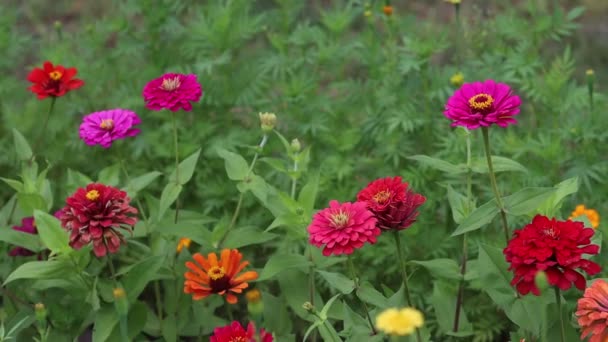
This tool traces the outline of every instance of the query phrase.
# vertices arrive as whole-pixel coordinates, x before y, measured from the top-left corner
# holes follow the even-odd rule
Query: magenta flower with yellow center
[[[354,203],[346,202],[341,204],[337,201],[333,200],[329,203],[329,208],[323,209],[315,214],[311,223],[308,228],[309,238],[309,242],[316,247],[323,247],[323,255],[328,256],[332,254],[336,255],[345,254],[352,254],[354,250],[360,248],[367,242],[373,244],[376,242],[377,236],[381,234],[381,230],[376,226],[377,220],[364,202],[358,202]]]
[[[124,109],[111,109],[92,113],[84,117],[79,129],[80,137],[87,145],[100,145],[105,148],[109,148],[114,140],[122,139],[135,136],[140,133],[139,129],[133,128],[142,122],[135,112]]]
[[[453,121],[451,126],[462,126],[468,129],[475,129],[481,127],[488,127],[495,124],[501,127],[506,127],[517,122],[514,117],[520,112],[521,99],[515,95],[509,86],[503,83],[499,83],[492,80],[487,80],[483,82],[465,83],[449,98],[445,108],[444,115],[449,119]]]
[[[594,281],[592,285],[586,288],[583,297],[578,300],[577,310],[575,314],[578,318],[578,323],[582,330],[581,335],[581,340],[585,339],[585,337],[590,336],[589,342],[603,342],[608,341],[608,284],[604,279],[599,279]]]
[[[143,88],[143,95],[147,109],[158,111],[164,109],[168,109],[174,112],[181,109],[188,111],[192,111],[192,102],[198,102],[203,94],[201,86],[197,81],[197,76],[193,74],[184,75],[186,74],[167,73],[160,77],[152,80]]]

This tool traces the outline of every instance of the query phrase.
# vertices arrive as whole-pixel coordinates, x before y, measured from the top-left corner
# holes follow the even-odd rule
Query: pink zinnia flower
[[[195,102],[199,101],[202,95],[202,90],[201,86],[197,81],[197,76],[193,74],[182,74],[168,73],[147,83],[143,90],[143,95],[147,109],[156,110],[168,109],[175,112],[181,109],[188,111],[192,111],[192,106],[191,102]]]
[[[487,127],[493,124],[503,127],[516,123],[516,119],[512,118],[520,112],[519,107],[521,103],[520,98],[514,94],[509,86],[503,83],[498,83],[493,80],[487,80],[483,82],[466,83],[449,98],[445,108],[444,115],[453,121],[452,126],[463,126],[469,129],[475,129],[481,127]]]
[[[141,131],[132,127],[141,123],[140,118],[132,111],[124,109],[113,109],[103,111],[95,112],[85,116],[80,127],[80,138],[88,145],[94,145],[98,144],[105,148],[109,148],[114,140],[135,136]]]
[[[37,229],[35,225],[33,217],[24,217],[21,222],[21,226],[13,226],[12,229],[16,231],[19,231],[30,234],[38,234]],[[35,254],[35,252],[29,250],[23,247],[19,246],[12,248],[9,252],[9,256],[31,256]]]
[[[341,204],[337,201],[333,200],[329,203],[330,207],[317,212],[308,228],[309,235],[309,242],[313,245],[319,247],[325,245],[323,249],[323,255],[328,256],[332,254],[336,255],[353,253],[354,249],[361,248],[366,241],[373,245],[376,241],[376,237],[382,232],[376,226],[377,221],[372,212],[366,208],[366,203],[360,202],[353,203],[347,202]]]
[[[251,321],[248,325],[246,331],[238,321],[234,321],[229,325],[215,328],[213,334],[210,338],[210,342],[273,342],[274,339],[271,333],[269,333],[263,329],[260,329],[259,340],[256,331],[255,325]]]
[[[578,323],[582,330],[581,335],[581,340],[584,340],[587,336],[591,335],[589,342],[601,342],[608,341],[608,283],[602,279],[598,279],[593,282],[591,286],[586,288],[583,297],[578,300],[577,310],[575,314],[578,318]]]

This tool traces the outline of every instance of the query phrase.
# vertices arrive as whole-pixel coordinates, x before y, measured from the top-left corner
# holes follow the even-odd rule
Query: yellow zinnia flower
[[[391,308],[380,313],[376,318],[376,325],[378,329],[389,335],[405,336],[414,332],[416,328],[422,327],[424,320],[422,313],[416,309],[412,308],[405,308],[401,309]]]
[[[583,215],[587,217],[592,226],[593,229],[597,229],[599,225],[600,221],[600,217],[598,212],[596,210],[592,209],[588,209],[583,205],[581,204],[576,206],[575,210],[571,213],[571,216],[567,219],[571,220],[577,217],[583,216]]]

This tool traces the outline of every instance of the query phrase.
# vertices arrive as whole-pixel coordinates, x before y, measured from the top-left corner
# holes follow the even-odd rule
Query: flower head
[[[119,228],[123,229],[131,233],[134,225],[139,221],[135,215],[139,212],[135,208],[129,205],[130,199],[125,192],[113,187],[97,183],[91,183],[84,188],[80,188],[71,196],[66,199],[66,205],[60,218],[63,227],[70,232],[70,246],[78,250],[92,241],[94,254],[98,257],[105,256],[108,252],[113,253],[117,252],[121,244],[126,242]]]
[[[593,229],[597,229],[599,227],[600,219],[599,213],[596,210],[592,209],[587,209],[584,205],[580,204],[582,205],[577,205],[575,209],[571,214],[571,216],[567,219],[572,220],[581,216],[586,216],[589,221],[591,224]]]
[[[578,300],[577,310],[575,314],[578,318],[578,323],[582,330],[581,335],[581,340],[584,340],[586,336],[591,336],[588,342],[603,342],[608,341],[608,283],[602,279],[598,279],[593,282],[591,286],[586,288],[583,297]]]
[[[393,13],[393,6],[389,5],[385,5],[384,7],[383,5],[383,12],[385,15],[390,17]]]
[[[184,237],[180,239],[176,247],[176,252],[179,253],[185,248],[188,249],[191,244],[192,240]]]
[[[458,87],[462,86],[464,82],[464,75],[462,72],[458,72],[456,73],[450,77],[450,82],[453,86]]]
[[[193,255],[194,262],[190,261],[186,262],[186,267],[191,270],[185,273],[184,293],[193,294],[193,300],[199,300],[205,298],[212,294],[218,294],[226,297],[226,301],[231,304],[237,303],[237,298],[234,293],[240,294],[248,286],[247,282],[257,279],[258,273],[254,271],[249,271],[239,274],[245,267],[249,265],[248,261],[241,262],[243,255],[236,249],[224,249],[221,253],[219,261],[215,253],[208,253],[207,259],[199,253]]]
[[[267,332],[263,329],[260,329],[259,340],[256,334],[256,328],[252,321],[248,325],[246,331],[238,321],[233,321],[230,325],[215,328],[213,334],[210,339],[210,342],[273,342],[274,340],[272,334]]]
[[[202,95],[202,90],[201,86],[197,81],[197,76],[193,74],[184,75],[184,74],[168,73],[147,83],[143,90],[143,95],[147,108],[153,110],[158,111],[164,109],[168,109],[174,112],[182,109],[188,112],[192,110],[192,102],[198,102]]]
[[[16,231],[19,231],[30,234],[38,234],[33,217],[26,217],[21,220],[21,226],[13,226],[12,229]],[[31,256],[36,253],[20,246],[12,248],[9,252],[9,256]]]
[[[64,95],[68,92],[79,88],[84,85],[83,81],[74,77],[77,73],[77,69],[72,67],[66,68],[60,65],[54,66],[50,61],[45,61],[42,68],[34,68],[30,73],[27,78],[33,85],[28,88],[31,92],[35,93],[40,100],[50,97],[59,97]]]
[[[591,244],[590,238],[594,233],[593,229],[584,227],[583,223],[571,221],[560,221],[540,215],[536,215],[531,222],[522,229],[516,230],[513,237],[504,250],[506,261],[511,264],[509,269],[515,273],[511,284],[516,286],[518,292],[524,295],[530,292],[536,295],[540,295],[540,291],[535,283],[535,277],[538,271],[545,271],[549,285],[558,287],[562,290],[568,290],[573,284],[582,291],[585,287],[585,278],[576,269],[584,271],[591,275],[599,273],[601,269],[599,265],[582,257],[583,254],[597,254],[600,246]]]
[[[259,116],[260,122],[262,130],[267,133],[272,131],[276,125],[277,119],[276,115],[273,113],[266,112],[262,113],[260,111]]]
[[[141,123],[140,118],[133,111],[122,109],[114,109],[91,113],[85,116],[80,126],[80,138],[88,145],[94,145],[98,144],[105,148],[109,148],[114,140],[135,136],[139,134],[140,130],[132,127]]]
[[[374,244],[378,235],[382,232],[376,226],[376,220],[372,212],[367,209],[365,203],[354,203],[346,202],[341,204],[337,201],[333,200],[329,202],[329,207],[318,212],[314,215],[311,223],[308,227],[309,238],[309,242],[316,247],[324,246],[322,254],[326,256],[332,255],[351,254],[356,249],[360,248],[367,242]]]
[[[376,325],[378,329],[389,335],[403,336],[408,335],[414,332],[416,328],[422,327],[424,323],[424,318],[422,314],[419,310],[412,308],[402,308],[404,309],[389,308],[380,313],[376,318]]]
[[[520,113],[519,107],[521,103],[520,98],[514,94],[509,86],[503,83],[498,83],[493,80],[487,80],[483,82],[466,83],[449,98],[445,108],[444,114],[447,118],[452,120],[452,126],[463,126],[469,129],[475,129],[481,127],[487,127],[493,124],[503,127],[516,123],[516,120],[512,117]]]
[[[426,197],[408,190],[408,182],[403,182],[401,177],[397,176],[378,179],[371,182],[357,194],[357,200],[366,203],[367,207],[372,211],[377,219],[377,224],[379,228],[400,230],[405,229],[415,222],[418,213],[417,209],[426,201]]]

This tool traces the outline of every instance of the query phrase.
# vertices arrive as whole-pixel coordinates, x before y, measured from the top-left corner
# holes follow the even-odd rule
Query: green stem
[[[115,284],[117,283],[116,274],[114,266],[111,260],[110,254],[106,254],[107,261],[108,267],[109,267],[112,278]]]
[[[234,320],[232,311],[229,303],[227,302],[225,302],[225,307],[227,314],[228,317],[230,322],[232,322]]]
[[[405,258],[403,254],[399,232],[398,230],[394,230],[393,234],[395,241],[396,246],[402,274],[404,288],[406,303],[407,301],[408,306],[413,307],[410,290],[409,288],[408,281]],[[416,336],[418,342],[422,342],[422,339],[420,331],[417,327],[416,330]]]
[[[562,312],[561,297],[560,290],[558,287],[554,287],[557,305],[558,315],[559,313],[560,327],[560,332],[561,342],[566,342],[565,335],[565,330]]]
[[[491,153],[490,146],[488,128],[486,127],[482,127],[482,131],[484,143],[485,152],[487,161],[489,174],[491,183],[492,189],[494,193],[498,208],[499,208],[501,216],[501,220],[504,232],[506,243],[508,243],[509,239],[509,233],[506,215],[506,211],[501,197],[498,188],[494,171],[493,164],[491,157]]]
[[[355,290],[357,293],[360,289],[360,285],[358,277],[355,268],[354,264],[350,255],[348,255],[347,260],[350,271],[355,285]],[[369,324],[372,331],[372,335],[376,335],[377,333],[370,315],[369,310],[365,301],[361,300],[361,302],[363,305],[366,315]]]
[[[30,162],[32,162],[35,156],[35,152],[43,140],[46,135],[46,133],[50,117],[54,109],[55,103],[57,98],[56,97],[52,97],[50,106],[43,123],[42,130],[39,134],[39,135],[33,147],[33,151],[32,156],[30,160]]]
[[[297,179],[294,174],[294,177],[292,178],[291,193],[291,198],[294,199],[295,199],[297,183]],[[297,160],[294,160],[294,164],[293,169],[294,173],[297,172],[298,168],[298,164]]]
[[[179,178],[179,154],[178,137],[177,120],[176,115],[174,112],[172,116],[173,130],[174,149],[175,157],[175,183],[180,185]],[[179,207],[179,197],[176,201],[174,223],[178,223]]]
[[[162,316],[163,312],[163,305],[162,298],[160,290],[160,282],[161,281],[158,280],[154,281],[154,289],[156,306],[157,314],[158,319],[161,324],[159,324],[162,328],[162,324],[163,318]]]

